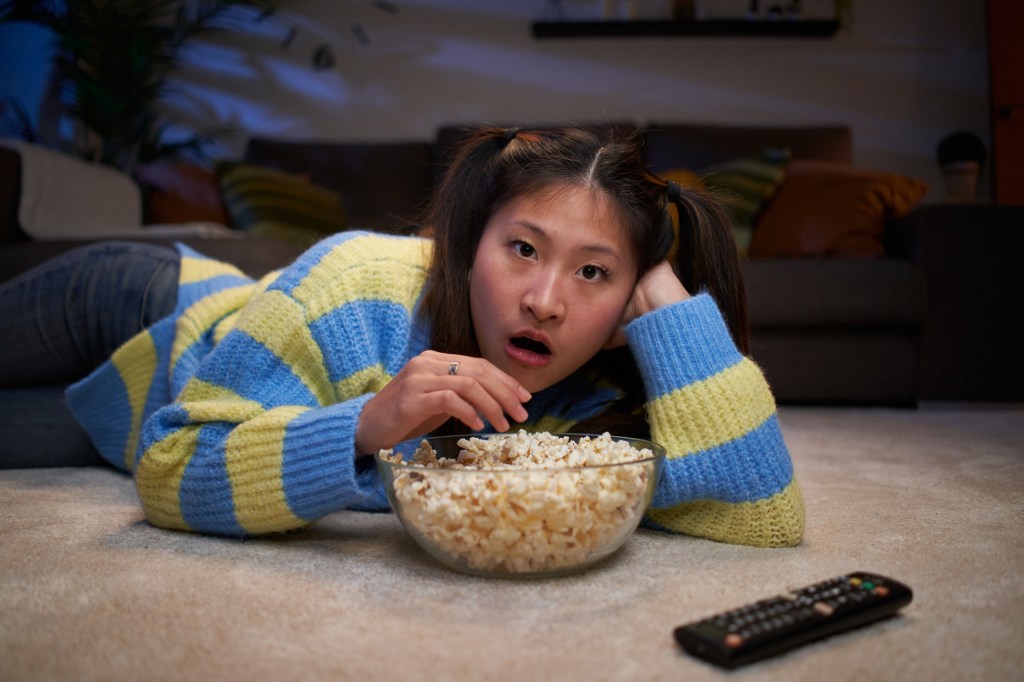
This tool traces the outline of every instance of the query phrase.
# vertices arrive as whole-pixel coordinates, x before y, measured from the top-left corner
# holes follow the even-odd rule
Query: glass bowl
[[[425,551],[445,565],[460,572],[487,577],[547,577],[579,571],[614,553],[637,528],[656,488],[665,461],[665,449],[652,441],[587,434],[500,434],[424,438],[418,453],[427,445],[435,452],[419,461],[386,450],[374,456],[388,499],[404,528]],[[484,441],[492,445],[513,437],[519,445],[505,447],[533,448],[546,437],[560,439],[563,448],[572,449],[572,442],[599,452],[587,464],[571,458],[555,463],[504,464],[496,468],[478,468],[471,462],[460,468],[455,463],[469,438],[471,450]],[[624,450],[632,460],[604,463],[611,459],[621,460]],[[619,448],[609,455],[609,447]]]

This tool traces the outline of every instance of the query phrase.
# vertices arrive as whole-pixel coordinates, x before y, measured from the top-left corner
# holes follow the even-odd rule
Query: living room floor
[[[130,479],[100,467],[0,471],[0,680],[302,679],[307,680],[699,680],[725,679],[722,672],[681,652],[671,636],[675,626],[736,606],[853,570],[871,570],[904,581],[916,592],[899,617],[750,666],[739,675],[752,680],[1012,680],[1024,669],[1024,539],[1024,405],[929,403],[915,409],[781,407],[780,419],[805,496],[808,524],[803,544],[793,549],[757,549],[639,530],[617,554],[586,572],[562,578],[526,581],[472,578],[445,569],[419,550],[392,515],[340,512],[288,535],[243,541],[164,531],[144,523]]]

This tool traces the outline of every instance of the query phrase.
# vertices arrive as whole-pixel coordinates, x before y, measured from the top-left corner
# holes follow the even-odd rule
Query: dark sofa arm
[[[1018,401],[1024,399],[1024,354],[1020,353],[1019,309],[1024,293],[1024,277],[1018,263],[1024,250],[1024,207],[989,205],[927,205],[888,225],[885,237],[887,254],[910,261],[924,268],[928,288],[926,325],[923,331],[921,399],[950,400]]]
[[[251,236],[240,238],[189,238],[177,240],[161,239],[146,240],[147,242],[171,245],[179,241],[207,256],[230,263],[252,277],[259,277],[270,271],[287,266],[304,251],[306,247],[270,238]],[[71,249],[92,242],[86,241],[50,241],[34,242],[30,241],[0,246],[0,282],[10,279],[34,266]]]
[[[21,230],[18,218],[19,204],[21,189],[21,161],[19,153],[11,148],[0,147],[0,245],[28,240],[28,236]]]

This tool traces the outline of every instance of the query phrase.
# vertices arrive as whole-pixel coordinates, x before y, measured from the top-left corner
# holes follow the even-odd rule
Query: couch
[[[763,367],[779,403],[913,406],[922,400],[1021,400],[1023,361],[1010,351],[1012,318],[1001,302],[1023,286],[1011,263],[1024,245],[1024,209],[998,206],[921,204],[927,186],[916,180],[855,165],[851,129],[842,125],[790,127],[652,123],[642,126],[647,160],[652,170],[667,177],[689,176],[731,201],[743,193],[746,204],[732,213],[738,223],[746,220],[744,273],[749,303],[753,359]],[[242,159],[209,170],[183,164],[138,172],[144,225],[205,221],[229,226],[231,233],[183,234],[179,240],[257,276],[287,263],[321,232],[359,227],[398,233],[416,231],[416,213],[427,199],[465,125],[442,125],[433,139],[352,143],[251,138]],[[38,240],[25,233],[19,221],[19,154],[0,146],[0,281],[79,242],[75,239]],[[317,207],[316,232],[282,233],[282,223],[303,221],[309,216],[276,214],[267,195],[292,184],[303,192],[303,207]],[[139,229],[138,237],[174,242],[172,231]]]

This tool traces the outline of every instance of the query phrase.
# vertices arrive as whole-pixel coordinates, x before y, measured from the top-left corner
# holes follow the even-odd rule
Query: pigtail
[[[745,290],[739,253],[728,216],[719,202],[706,192],[691,188],[685,188],[669,180],[666,187],[667,198],[676,206],[679,216],[678,250],[673,264],[685,288],[693,294],[705,290],[714,298],[729,328],[735,343],[742,353],[749,354],[749,325]]]

